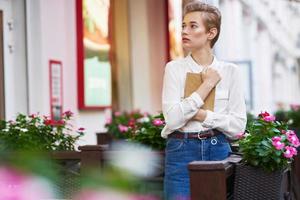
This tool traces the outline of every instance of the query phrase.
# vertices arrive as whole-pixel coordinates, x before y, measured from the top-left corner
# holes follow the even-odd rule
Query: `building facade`
[[[12,119],[18,112],[31,114],[39,112],[44,115],[51,115],[49,62],[53,60],[60,61],[62,68],[61,82],[62,96],[62,110],[70,110],[75,113],[74,122],[75,126],[86,127],[86,134],[79,144],[96,144],[96,132],[104,132],[105,119],[111,115],[112,110],[128,110],[139,109],[145,112],[156,113],[161,110],[161,92],[164,67],[169,58],[168,15],[168,0],[111,0],[112,13],[113,47],[112,86],[113,106],[101,109],[79,109],[78,104],[78,44],[76,0],[0,0],[0,20],[2,24],[0,32],[1,41],[0,58],[0,114],[1,118]],[[262,111],[275,111],[280,107],[287,108],[290,103],[300,103],[300,26],[299,21],[300,14],[299,2],[280,0],[275,1],[259,0],[214,0],[205,2],[213,4],[219,7],[222,13],[222,25],[220,37],[214,51],[219,59],[237,63],[242,69],[245,82],[245,91],[248,110],[256,113]]]

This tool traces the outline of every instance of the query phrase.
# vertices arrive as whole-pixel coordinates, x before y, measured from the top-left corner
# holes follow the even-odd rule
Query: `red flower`
[[[135,125],[135,119],[131,118],[128,123],[128,126],[132,127],[132,129]]]
[[[86,130],[84,129],[86,128],[81,127],[77,130],[82,131]]]
[[[118,117],[122,115],[122,113],[118,111],[116,111],[115,113],[114,111],[114,116]]]
[[[259,115],[259,117],[264,118],[268,116],[270,116],[270,114],[269,113],[265,111],[264,114],[262,111]]]
[[[73,112],[69,111],[65,111],[63,114],[63,116],[70,117],[71,117],[75,114]]]
[[[54,121],[55,125],[65,125],[65,121],[63,120],[59,120],[55,122]]]
[[[46,120],[45,118],[44,123],[46,126],[51,125],[55,124],[54,123],[53,120],[47,119]]]
[[[28,116],[33,119],[37,117],[35,114],[31,114],[31,115]]]

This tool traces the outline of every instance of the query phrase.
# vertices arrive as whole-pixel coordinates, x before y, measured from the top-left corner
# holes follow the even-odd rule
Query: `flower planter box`
[[[280,200],[289,199],[290,193],[290,186],[289,175],[290,171],[286,169],[286,170],[271,172],[266,172],[261,169],[253,167],[248,165],[242,164],[237,164],[236,166],[234,186],[234,200],[242,200],[265,199],[269,199]]]
[[[232,155],[224,160],[216,161],[194,161],[189,163],[188,167],[190,174],[191,198],[191,200],[207,199],[212,200],[227,200],[232,199],[233,189],[234,171],[235,163],[241,162],[241,157],[237,155]]]
[[[294,159],[293,163],[292,164],[292,173],[291,178],[293,195],[294,199],[300,199],[300,155],[298,152],[298,154]]]
[[[108,145],[112,142],[113,138],[112,135],[106,132],[98,132],[100,133],[96,133],[97,139],[97,144],[100,145]]]
[[[88,145],[84,146],[80,146],[78,151],[58,151],[50,152],[50,157],[57,163],[59,167],[58,169],[60,177],[60,181],[55,184],[55,188],[57,192],[65,198],[70,199],[75,193],[79,192],[81,188],[80,180],[80,175],[83,171],[88,170],[92,167],[101,169],[103,162],[103,154],[104,148],[98,145]]]

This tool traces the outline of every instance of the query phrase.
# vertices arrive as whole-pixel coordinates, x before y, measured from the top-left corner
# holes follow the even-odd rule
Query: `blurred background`
[[[0,0],[0,118],[8,120],[13,118],[19,113],[29,114],[36,113],[50,116],[58,121],[63,111],[70,110],[74,113],[74,125],[86,127],[86,132],[79,144],[96,144],[96,132],[104,132],[106,120],[114,111],[132,111],[138,109],[152,114],[161,112],[161,94],[164,66],[168,61],[182,57],[188,52],[182,51],[180,34],[181,30],[182,8],[190,0]],[[214,52],[218,59],[237,63],[242,70],[248,111],[256,114],[262,111],[275,112],[280,109],[289,109],[291,104],[300,104],[300,2],[295,0],[208,0],[204,2],[217,6],[222,12],[222,24],[220,37],[215,47]]]
[[[163,77],[165,64],[171,60],[184,57],[188,53],[182,49],[181,40],[182,9],[190,0],[0,0],[0,175],[0,200],[20,199],[69,199],[92,200],[96,199],[123,200],[150,200],[163,199],[164,156],[165,140],[159,136],[165,123],[161,111],[161,97]],[[288,122],[289,126],[299,134],[300,119],[300,0],[202,0],[218,7],[222,14],[222,24],[220,37],[214,48],[214,54],[221,60],[233,62],[241,67],[249,122],[260,112],[276,113],[276,119]]]

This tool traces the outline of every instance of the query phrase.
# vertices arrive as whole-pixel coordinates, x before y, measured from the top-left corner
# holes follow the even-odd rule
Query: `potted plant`
[[[161,132],[164,126],[165,126],[165,122],[164,117],[162,113],[156,115],[151,116],[153,115],[146,116],[137,120],[135,132],[132,134],[132,138],[130,138],[131,141],[138,142],[143,144],[149,146],[155,150],[157,150],[161,151],[165,149],[165,143],[166,143],[165,139],[161,137]]]
[[[107,132],[115,139],[124,139],[130,141],[137,142],[148,146],[155,150],[163,150],[165,147],[165,140],[161,136],[161,132],[165,124],[164,118],[162,113],[155,115],[151,115],[147,113],[142,113],[138,111],[133,111],[129,113],[127,112],[114,112],[111,118],[107,119],[105,126],[107,128]],[[103,135],[102,133],[98,135]]]
[[[0,151],[50,151],[75,150],[75,143],[83,134],[84,129],[80,128],[76,131],[73,130],[72,126],[69,122],[73,114],[70,110],[63,113],[62,118],[58,121],[51,120],[49,117],[36,114],[34,114],[27,116],[23,114],[18,114],[15,120],[11,120],[7,121],[1,120],[0,123]]]
[[[236,166],[236,173],[234,191],[235,195],[235,199],[281,199],[284,194],[282,189],[284,176],[292,161],[297,152],[296,148],[300,146],[299,139],[293,130],[288,130],[287,124],[282,122],[276,121],[275,117],[266,112],[259,114],[258,118],[254,119],[248,126],[247,132],[239,135],[240,139],[238,142],[239,144],[239,150],[242,154],[242,164]]]
[[[77,169],[77,165],[73,165],[74,161],[68,158],[68,155],[78,155],[81,153],[75,150],[76,141],[84,134],[84,128],[75,129],[70,122],[72,119],[73,113],[70,111],[65,111],[58,121],[53,120],[48,117],[37,114],[28,115],[18,114],[15,119],[7,121],[4,120],[0,121],[0,151],[1,157],[0,166],[10,169],[13,169],[21,173],[37,174],[39,176],[45,177],[51,184],[56,185],[58,194],[62,197],[71,190],[71,183],[76,185],[75,190],[79,184],[75,183],[78,175],[69,170],[71,165],[73,170]],[[56,157],[63,158],[58,160]],[[70,184],[64,184],[69,181]],[[69,157],[73,159],[75,157]]]
[[[136,128],[136,121],[141,118],[148,115],[147,113],[143,114],[138,110],[136,110],[129,113],[130,112],[122,112],[118,111],[114,112],[113,113],[111,118],[106,119],[105,127],[107,128],[107,132],[115,139],[127,139],[132,137],[132,135]]]

